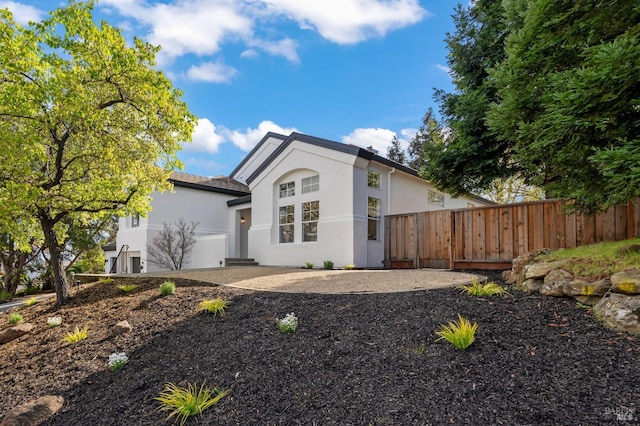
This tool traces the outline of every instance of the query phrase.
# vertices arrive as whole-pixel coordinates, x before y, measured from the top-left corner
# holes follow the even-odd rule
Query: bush
[[[483,297],[489,297],[497,294],[500,295],[509,294],[503,287],[493,282],[489,282],[482,285],[478,280],[474,279],[471,284],[459,287],[460,290],[467,293],[471,295]]]
[[[11,325],[15,325],[23,321],[23,317],[21,314],[17,313],[12,313],[10,314],[9,315],[9,322]]]
[[[64,337],[64,341],[68,343],[75,343],[83,340],[87,338],[88,333],[88,329],[86,327],[81,330],[77,327],[75,327],[74,331],[69,333]]]
[[[308,262],[306,262],[305,265],[306,269],[313,269],[314,265],[314,263]]]
[[[436,335],[441,336],[436,340],[446,340],[452,344],[455,347],[459,349],[465,349],[473,343],[475,339],[475,333],[478,327],[478,323],[473,323],[458,314],[459,322],[452,321],[447,325],[441,325],[439,330],[436,331]]]
[[[0,302],[6,302],[10,301],[13,297],[12,293],[5,290],[4,289],[1,293],[0,291]]]
[[[116,287],[122,291],[126,293],[128,293],[134,291],[138,286],[134,284],[120,284]]]
[[[176,290],[176,286],[174,282],[170,281],[166,281],[160,285],[160,294],[163,296],[167,296],[175,293]]]
[[[161,403],[159,410],[170,412],[167,420],[174,416],[176,417],[176,422],[179,421],[181,426],[187,421],[188,417],[197,414],[214,405],[225,396],[229,393],[229,391],[216,388],[211,388],[205,387],[204,381],[198,390],[197,385],[188,384],[187,387],[179,387],[172,383],[167,383],[164,390],[155,399]]]
[[[24,301],[24,304],[28,307],[32,306],[38,303],[38,300],[34,297],[32,297]]]
[[[115,282],[113,278],[99,278],[99,280],[98,280],[100,284],[111,284]]]
[[[334,268],[334,263],[332,261],[328,260],[326,261],[324,261],[323,266],[324,264],[324,269],[331,270]]]
[[[215,317],[219,312],[221,316],[225,314],[225,310],[228,306],[228,302],[220,298],[209,300],[205,300],[199,303],[196,308],[196,312],[208,312],[213,314]]]

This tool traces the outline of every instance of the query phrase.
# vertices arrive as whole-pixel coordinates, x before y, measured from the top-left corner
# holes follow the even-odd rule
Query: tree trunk
[[[70,293],[69,286],[62,263],[61,251],[57,241],[57,237],[54,228],[54,224],[52,220],[44,215],[41,215],[40,220],[45,239],[45,244],[49,252],[51,269],[55,286],[58,305],[62,305],[68,302],[70,298]]]

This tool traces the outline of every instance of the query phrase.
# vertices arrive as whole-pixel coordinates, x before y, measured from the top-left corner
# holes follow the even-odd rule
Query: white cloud
[[[258,52],[254,49],[247,49],[240,54],[241,57],[244,57],[249,58],[258,56]]]
[[[237,70],[235,68],[225,65],[220,62],[206,62],[197,66],[195,65],[191,66],[187,72],[187,78],[194,81],[200,81],[218,83],[228,82],[237,74]]]
[[[228,131],[227,137],[238,147],[243,150],[248,152],[264,137],[267,132],[273,132],[285,135],[288,135],[293,132],[298,131],[294,128],[284,128],[269,120],[265,120],[260,123],[256,129],[248,128],[243,131],[233,130],[235,131]]]
[[[350,144],[364,148],[372,147],[377,150],[379,155],[386,156],[387,149],[390,145],[392,140],[396,133],[389,129],[375,128],[358,128],[348,135],[343,137],[342,140],[345,143]]]
[[[216,132],[216,126],[209,120],[205,118],[199,119],[192,135],[192,142],[183,146],[185,151],[205,152],[214,153],[218,152],[219,145],[225,141],[224,137],[220,134]]]
[[[315,29],[325,38],[338,44],[350,44],[357,43],[372,37],[382,37],[392,30],[404,27],[418,22],[426,16],[428,12],[421,7],[418,0],[325,0],[321,1],[313,0],[264,0],[265,4],[276,14],[282,14],[296,21],[301,29]]]
[[[42,20],[45,14],[44,12],[32,6],[19,3],[11,1],[0,1],[0,9],[9,9],[13,15],[13,20],[22,25],[27,25],[30,21],[37,22]]]
[[[275,56],[282,56],[289,60],[289,61],[298,63],[300,60],[296,50],[297,48],[297,43],[291,39],[287,38],[276,42],[261,40],[253,40],[248,43],[254,47],[258,47]],[[240,55],[243,56],[245,52]]]
[[[434,68],[435,67],[438,70],[445,73],[450,74],[451,72],[451,68],[445,65],[441,64],[435,64]]]

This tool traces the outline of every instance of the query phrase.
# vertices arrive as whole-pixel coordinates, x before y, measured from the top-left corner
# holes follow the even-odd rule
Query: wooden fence
[[[453,210],[434,211],[386,216],[384,226],[385,256],[385,268],[419,268],[423,267],[457,269],[510,269],[512,259],[531,250],[545,248],[553,249],[570,248],[597,242],[622,240],[640,236],[640,197],[623,205],[615,206],[602,213],[590,216],[581,214],[565,214],[566,200],[553,200]]]

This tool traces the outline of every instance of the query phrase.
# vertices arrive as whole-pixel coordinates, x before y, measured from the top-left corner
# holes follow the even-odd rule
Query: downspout
[[[392,166],[392,169],[388,172],[387,181],[387,215],[391,215],[391,175],[396,172],[396,168]],[[390,264],[388,260],[386,235],[386,226],[385,224],[386,220],[386,216],[383,222],[383,268],[390,268]]]
[[[394,167],[388,172],[387,187],[388,191],[387,202],[387,215],[391,215],[391,175],[396,172],[396,168]]]

